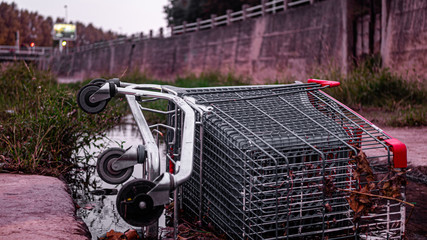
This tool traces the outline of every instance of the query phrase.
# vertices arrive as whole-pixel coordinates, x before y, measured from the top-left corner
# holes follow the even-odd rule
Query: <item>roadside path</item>
[[[384,127],[380,127],[388,134],[404,143],[406,145],[408,154],[408,166],[411,167],[427,166],[427,127],[401,128]]]

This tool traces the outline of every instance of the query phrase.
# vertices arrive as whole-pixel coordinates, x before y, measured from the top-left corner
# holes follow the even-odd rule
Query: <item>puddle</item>
[[[116,209],[116,199],[117,191],[121,188],[123,184],[113,185],[107,183],[101,180],[96,172],[96,156],[103,151],[111,147],[121,147],[125,149],[132,146],[137,146],[142,140],[137,127],[131,115],[125,117],[123,124],[117,126],[107,132],[107,137],[95,144],[103,144],[103,148],[99,149],[93,147],[86,149],[87,153],[95,156],[88,159],[86,158],[80,166],[73,174],[73,178],[69,180],[71,182],[70,187],[73,199],[79,207],[76,214],[86,223],[92,235],[92,239],[96,239],[105,234],[112,229],[119,232],[124,232],[129,229],[139,229],[126,223],[119,215]],[[141,178],[142,174],[142,167],[140,164],[135,166],[133,175],[128,181],[132,180],[136,178]],[[165,171],[165,160],[161,158],[161,172]],[[159,220],[159,225],[164,226],[165,219],[163,215]],[[160,145],[162,153],[164,150],[164,145]],[[83,150],[79,155],[84,156]]]

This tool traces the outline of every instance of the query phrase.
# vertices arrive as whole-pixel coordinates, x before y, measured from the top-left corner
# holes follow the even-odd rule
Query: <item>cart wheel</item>
[[[91,80],[89,84],[102,86],[104,84],[108,81],[107,80],[102,78],[98,78]]]
[[[120,148],[109,148],[101,154],[98,158],[96,166],[98,174],[102,180],[108,183],[113,184],[118,184],[123,183],[131,177],[133,173],[133,167],[131,167],[117,171],[112,169],[112,164],[120,157],[125,153],[125,150]]]
[[[90,96],[100,89],[101,86],[89,84],[85,86],[80,89],[77,95],[77,102],[80,108],[84,111],[88,113],[93,114],[98,113],[104,110],[108,102],[109,101],[105,100],[99,102],[93,103],[89,101]]]
[[[152,182],[147,180],[136,179],[129,182],[123,186],[120,190],[117,197],[116,202],[116,206],[120,215],[125,221],[131,225],[136,226],[147,226],[152,224],[160,217],[163,212],[164,208],[163,206],[153,206],[153,201],[151,197],[147,193],[156,185]]]

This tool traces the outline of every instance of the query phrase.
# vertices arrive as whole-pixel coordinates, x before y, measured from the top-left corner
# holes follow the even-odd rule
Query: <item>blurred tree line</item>
[[[52,46],[56,43],[52,39],[53,23],[62,23],[66,21],[61,18],[57,18],[55,22],[50,16],[46,18],[40,15],[36,12],[30,12],[27,10],[19,10],[14,2],[10,4],[1,1],[0,6],[0,45],[15,45],[16,37],[16,33],[18,30],[20,37],[20,45],[28,47],[32,41],[37,46]],[[101,28],[97,28],[90,24],[86,26],[82,23],[76,21],[77,40],[72,44],[76,46],[117,38],[116,34],[110,31],[104,32]]]
[[[252,6],[261,4],[261,0],[197,0],[169,0],[168,5],[164,7],[164,11],[167,16],[168,25],[181,25],[185,21],[189,23],[196,22],[197,18],[203,19],[207,19],[211,17],[211,14],[215,14],[218,16],[225,15],[227,10],[230,9],[234,11],[238,11],[242,9],[242,5],[245,4]]]

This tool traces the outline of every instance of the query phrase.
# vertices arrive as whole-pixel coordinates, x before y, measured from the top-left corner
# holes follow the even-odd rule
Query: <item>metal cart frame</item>
[[[127,183],[119,193],[117,204],[120,215],[132,225],[152,225],[150,232],[156,236],[156,220],[166,204],[171,202],[171,192],[175,203],[175,231],[178,220],[178,205],[188,210],[189,215],[198,217],[199,221],[214,223],[231,238],[252,239],[289,239],[313,236],[332,239],[386,239],[398,239],[404,234],[405,206],[388,201],[383,212],[363,217],[361,222],[356,224],[352,221],[350,208],[337,196],[325,196],[325,189],[318,191],[325,184],[326,172],[330,173],[340,187],[355,190],[364,183],[358,182],[352,177],[353,171],[348,159],[352,154],[357,155],[363,145],[367,152],[382,150],[386,153],[376,154],[374,158],[384,158],[393,169],[406,168],[406,148],[404,144],[392,137],[346,106],[325,93],[320,89],[339,86],[338,82],[310,79],[306,84],[298,82],[294,84],[185,89],[164,85],[136,84],[121,82],[117,79],[105,80],[97,79],[81,89],[78,95],[79,106],[88,113],[97,113],[103,110],[110,99],[116,95],[125,96],[143,139],[142,145],[127,150],[121,155],[105,159],[100,176],[105,180],[125,182],[131,174],[130,169],[137,164],[143,164],[143,180]],[[232,114],[247,106],[257,112],[259,119],[270,123],[265,130],[273,132],[268,137],[255,131],[254,123]],[[169,163],[169,172],[160,173],[160,157],[158,142],[161,127],[166,130],[167,159]],[[141,103],[161,99],[169,101],[168,111],[142,107]],[[142,111],[148,111],[164,115],[168,123],[148,124]],[[283,117],[287,114],[293,114],[289,118],[301,118],[312,127],[301,125],[290,126]],[[120,213],[120,208],[141,211],[146,216],[134,215],[129,217],[126,211]],[[215,182],[219,174],[227,175],[222,181],[227,180],[230,186]],[[337,213],[321,209],[326,204],[332,204]],[[281,128],[285,135],[276,135],[270,126]],[[231,200],[219,198],[219,189],[225,193]],[[291,211],[291,206],[300,210],[299,216]],[[299,204],[295,202],[296,192],[301,195]],[[312,169],[313,165],[318,166],[319,175]],[[299,152],[297,157],[289,155],[292,151]],[[275,104],[272,98],[279,99],[281,105]],[[370,230],[362,233],[356,227]],[[337,227],[329,227],[333,220]],[[404,186],[400,197],[404,197]],[[234,154],[238,161],[229,156]],[[290,150],[296,146],[302,149]],[[334,238],[332,232],[338,232]],[[276,109],[268,109],[270,105]]]

